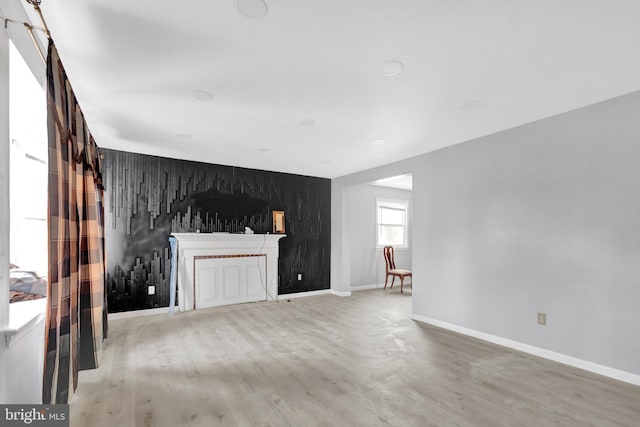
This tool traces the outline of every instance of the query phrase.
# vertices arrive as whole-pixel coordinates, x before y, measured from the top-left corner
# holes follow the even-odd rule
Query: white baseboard
[[[442,321],[414,314],[410,316],[414,320],[473,337],[499,345],[517,350],[574,367],[621,381],[640,386],[640,375],[584,360],[538,347],[479,331]]]
[[[284,300],[293,298],[297,298],[313,296],[320,295],[329,294],[332,292],[328,289],[324,289],[322,290],[318,290],[312,291],[302,292],[287,294],[282,294],[278,295],[278,300]]]
[[[359,286],[353,286],[351,287],[351,291],[357,291],[373,289],[380,289],[384,288],[384,284],[383,283],[381,284],[375,284]]]
[[[169,314],[169,307],[160,307],[158,308],[146,309],[140,310],[136,310],[123,312],[111,313],[108,314],[108,320],[126,319],[131,318],[143,316],[155,315],[160,314]],[[178,306],[175,306],[174,313],[178,313],[179,311]]]
[[[351,291],[345,291],[347,292],[334,290],[330,290],[331,294],[342,297],[347,297],[351,296]]]
[[[278,295],[278,300],[284,300],[292,298],[296,298],[314,296],[319,295],[330,294],[345,297],[351,296],[351,291],[346,292],[338,291],[330,289],[320,290],[303,292],[288,294],[284,294]]]

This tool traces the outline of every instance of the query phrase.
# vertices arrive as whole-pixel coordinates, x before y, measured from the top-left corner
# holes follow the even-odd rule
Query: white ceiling
[[[100,146],[163,156],[332,178],[399,160],[557,114],[640,89],[640,2],[636,0],[457,0],[265,0],[269,11],[263,19],[249,19],[238,12],[236,0],[201,1],[101,0],[44,0],[41,6],[91,130]],[[379,66],[388,59],[402,61],[405,70],[394,78],[380,75]],[[213,94],[213,101],[199,101],[192,95],[195,89]],[[375,139],[386,139],[387,144],[373,144]]]

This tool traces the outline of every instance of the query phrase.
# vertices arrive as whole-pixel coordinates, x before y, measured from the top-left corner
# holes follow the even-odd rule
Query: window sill
[[[9,306],[9,325],[0,331],[0,347],[4,348],[8,348],[15,342],[25,335],[44,321],[46,310],[46,306],[47,298],[44,298],[36,300],[11,303]]]

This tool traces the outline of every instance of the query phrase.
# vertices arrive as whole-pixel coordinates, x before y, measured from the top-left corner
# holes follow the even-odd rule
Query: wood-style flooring
[[[80,372],[80,385],[70,407],[71,426],[489,426],[640,426],[640,388],[410,320],[411,293],[378,289],[358,292],[346,298],[329,295],[207,309],[169,316],[161,315],[112,320],[100,369]]]

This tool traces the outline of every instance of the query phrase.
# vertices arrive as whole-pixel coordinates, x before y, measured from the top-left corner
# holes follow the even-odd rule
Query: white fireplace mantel
[[[218,259],[222,260],[227,259],[232,260],[245,257],[263,260],[266,279],[266,299],[271,300],[277,299],[278,291],[278,272],[279,240],[287,235],[281,234],[243,234],[221,233],[171,233],[178,240],[178,307],[180,311],[187,311],[197,308],[196,287],[200,285],[196,281],[196,264],[197,260]]]

